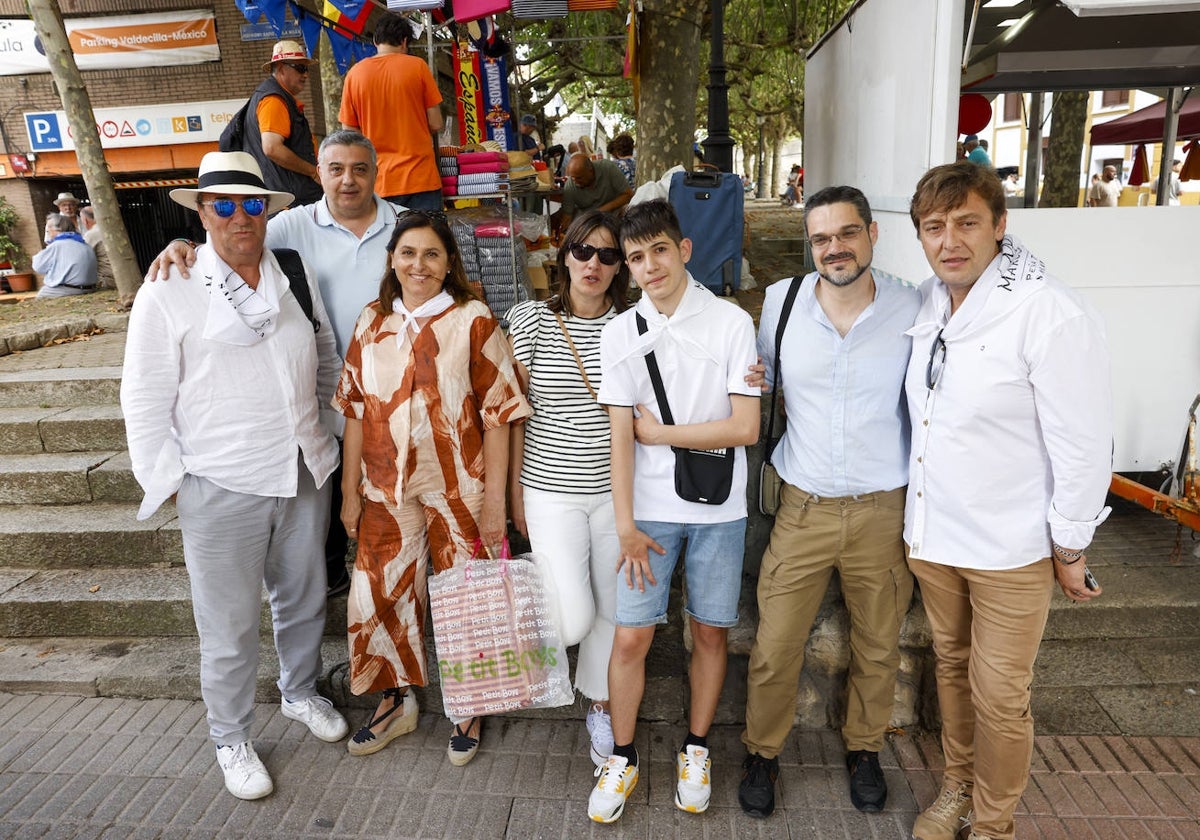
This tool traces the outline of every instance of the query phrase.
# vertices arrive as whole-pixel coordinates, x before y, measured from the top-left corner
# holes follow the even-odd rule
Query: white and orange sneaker
[[[588,815],[594,821],[607,824],[614,822],[622,815],[627,799],[636,786],[638,779],[638,766],[630,765],[626,758],[611,754],[602,766],[595,771],[598,780],[589,798],[588,807]]]
[[[709,806],[711,795],[711,760],[709,750],[704,747],[689,745],[685,750],[677,754],[677,782],[675,798],[675,806],[681,810],[693,813],[703,813]]]

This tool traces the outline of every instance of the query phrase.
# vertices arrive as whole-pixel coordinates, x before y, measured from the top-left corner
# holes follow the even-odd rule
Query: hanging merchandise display
[[[544,19],[566,17],[568,13],[568,0],[512,0],[512,13],[514,18],[521,19]]]
[[[614,10],[618,8],[618,0],[568,0],[568,5],[569,11],[589,11]]]
[[[443,8],[444,4],[444,0],[387,0],[387,5],[388,11],[397,12],[430,10]]]
[[[460,145],[478,144],[488,140],[496,141],[503,152],[516,148],[511,116],[506,63],[503,57],[492,58],[481,55],[468,41],[460,40],[455,51],[455,85]]]
[[[453,0],[453,10],[456,21],[460,23],[464,23],[507,11],[511,8],[511,0]]]

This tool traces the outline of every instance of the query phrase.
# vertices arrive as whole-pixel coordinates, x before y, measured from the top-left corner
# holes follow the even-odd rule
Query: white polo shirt
[[[754,326],[751,316],[734,304],[717,297],[688,275],[689,284],[673,316],[663,317],[645,294],[635,308],[621,313],[604,328],[601,338],[601,383],[598,399],[604,405],[635,407],[640,403],[662,420],[645,360],[644,345],[651,340],[675,424],[683,425],[723,419],[732,415],[731,395],[759,397],[761,393],[744,382],[748,367],[756,361]],[[683,501],[674,491],[675,454],[670,446],[634,444],[633,510],[635,519],[676,523],[719,523],[745,518],[747,469],[744,447],[735,447],[735,467],[730,497],[720,506]],[[639,335],[634,314],[639,311],[647,321],[653,340]]]

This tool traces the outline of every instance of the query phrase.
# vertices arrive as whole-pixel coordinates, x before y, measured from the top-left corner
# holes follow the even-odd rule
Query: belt
[[[59,285],[71,288],[87,290],[96,288],[98,284],[86,285],[81,285],[68,283],[64,283],[59,284]]]
[[[906,492],[903,486],[895,489],[837,497],[822,497],[798,487],[796,489],[808,497],[803,504],[831,504],[845,506],[852,504],[869,502],[893,494]]]

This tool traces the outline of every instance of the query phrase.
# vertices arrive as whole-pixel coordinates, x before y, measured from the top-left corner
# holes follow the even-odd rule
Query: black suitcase
[[[668,199],[678,214],[683,235],[692,241],[692,255],[687,267],[695,278],[716,294],[730,295],[740,287],[744,217],[744,191],[741,179],[736,174],[719,172],[713,168],[690,172],[676,172],[671,179]]]

